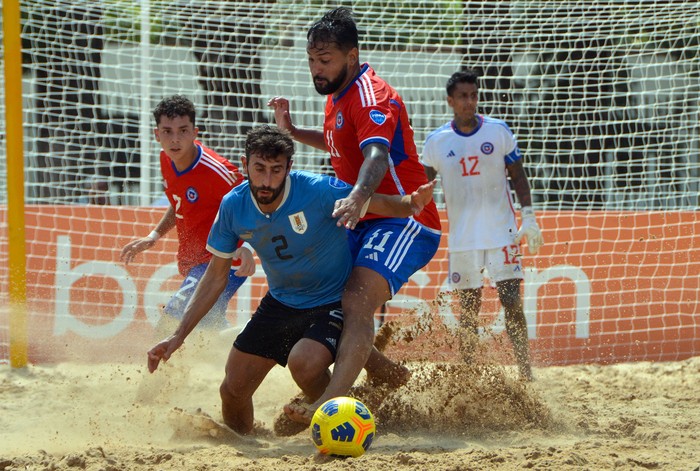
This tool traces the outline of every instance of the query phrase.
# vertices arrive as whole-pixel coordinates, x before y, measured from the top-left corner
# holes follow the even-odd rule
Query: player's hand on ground
[[[332,217],[337,218],[337,226],[341,226],[343,225],[350,230],[354,229],[362,216],[362,209],[366,201],[361,201],[351,193],[348,197],[336,200]]]
[[[156,242],[155,240],[149,237],[145,237],[140,239],[135,240],[127,244],[122,250],[120,256],[120,260],[127,265],[133,260],[136,255],[152,247]]]
[[[433,180],[421,186],[411,194],[411,200],[410,200],[414,215],[418,215],[424,208],[428,204],[432,201],[433,197],[434,188],[436,184],[437,180]]]
[[[182,345],[183,341],[176,336],[172,336],[167,339],[163,340],[147,352],[148,360],[148,366],[149,372],[153,373],[157,368],[161,360],[167,362],[173,353]]]
[[[524,237],[527,238],[528,250],[530,254],[537,254],[544,243],[544,242],[541,230],[537,224],[533,208],[530,205],[521,209],[521,226],[516,235],[514,241],[517,245]]]
[[[273,108],[276,125],[281,129],[284,129],[293,133],[294,127],[291,118],[289,101],[283,97],[275,96],[268,101],[267,106]]]
[[[241,264],[239,268],[235,271],[235,275],[241,277],[247,276],[251,276],[255,274],[256,264],[252,252],[248,248],[244,247],[239,247],[234,253],[233,260],[240,260]]]

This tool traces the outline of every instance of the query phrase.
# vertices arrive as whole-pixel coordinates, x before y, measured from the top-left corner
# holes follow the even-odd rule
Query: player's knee
[[[319,379],[328,374],[328,362],[315,358],[300,354],[290,354],[287,365],[294,380],[297,385],[304,390],[310,385],[312,385],[319,381]]]
[[[227,376],[225,377],[220,386],[220,396],[223,401],[230,400],[237,400],[242,399],[245,394],[240,387],[237,386],[236,383]]]

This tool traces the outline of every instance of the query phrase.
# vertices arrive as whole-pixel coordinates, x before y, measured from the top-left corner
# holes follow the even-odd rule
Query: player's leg
[[[302,338],[295,342],[288,356],[287,365],[293,378],[304,394],[308,402],[316,401],[323,393],[329,384],[331,375],[329,369],[337,354],[337,348],[343,328],[344,318],[340,302],[309,310],[312,311],[304,316],[308,318],[307,326]]]
[[[476,289],[466,289],[456,290],[457,295],[460,307],[459,330],[459,344],[460,352],[464,361],[468,363],[472,362],[477,351],[479,343],[478,322],[482,299],[482,288]]]
[[[484,250],[471,250],[469,251],[449,252],[449,263],[450,285],[457,296],[460,308],[460,316],[459,345],[461,355],[466,362],[473,362],[479,342],[478,329],[478,322],[482,301],[483,273],[486,259]]]
[[[231,350],[227,361],[225,377],[220,387],[220,394],[222,402],[222,414],[225,424],[238,433],[245,434],[252,433],[254,426],[254,411],[252,398],[254,393],[270,370],[275,366],[276,360],[242,352],[234,346]]]
[[[394,296],[413,274],[425,266],[432,258],[436,252],[440,242],[440,234],[430,230],[411,219],[390,218],[365,222],[360,230],[356,231],[350,241],[356,268],[364,267],[369,269],[365,278],[370,286],[359,285],[354,288],[348,283],[343,301],[349,305],[352,301],[351,295],[361,296],[370,289],[381,289],[381,296],[386,297],[383,303],[374,306],[372,317],[378,308],[382,308],[389,299]],[[406,383],[411,373],[405,366],[392,361],[377,349],[373,347],[365,367],[369,382],[376,384],[385,384],[394,388]]]
[[[356,266],[351,274],[345,289],[342,301],[346,320],[334,371],[334,375],[346,375],[346,379],[339,381],[339,392],[344,391],[341,395],[346,394],[363,368],[366,369],[369,382],[393,385],[405,383],[409,374],[407,369],[391,360],[373,346],[374,340],[374,314],[379,307],[391,298],[391,292],[387,280],[380,274],[366,267]],[[353,352],[368,352],[361,364],[359,358],[354,358]],[[344,370],[348,359],[353,366],[347,370],[353,373],[347,374]]]
[[[175,324],[179,323],[183,316],[186,307],[204,273],[208,264],[201,264],[192,268],[188,273],[179,289],[172,297],[164,309],[165,313],[161,322],[165,325],[172,324],[174,319]],[[231,269],[229,275],[229,280],[227,286],[205,317],[198,323],[198,328],[220,330],[227,327],[226,313],[229,302],[237,290],[245,281],[247,277],[239,277],[234,274],[235,270]],[[166,334],[170,334],[173,330],[168,330]]]
[[[500,281],[496,283],[500,301],[505,310],[505,321],[506,331],[513,345],[515,356],[521,375],[528,380],[532,380],[531,368],[529,354],[529,343],[527,329],[527,325],[520,293],[521,279],[513,279]]]
[[[521,281],[523,277],[520,248],[517,244],[497,249],[487,251],[487,267],[491,278],[495,281],[500,301],[505,311],[505,317],[506,331],[513,345],[515,356],[521,375],[530,381],[532,377],[529,355],[529,345],[526,321],[520,289]]]

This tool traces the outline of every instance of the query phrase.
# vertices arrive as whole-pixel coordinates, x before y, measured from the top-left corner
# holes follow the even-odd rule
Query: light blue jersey
[[[347,197],[353,187],[336,178],[300,171],[292,171],[287,178],[282,203],[272,214],[265,214],[260,210],[252,195],[247,181],[235,188],[223,198],[218,215],[212,227],[206,248],[215,255],[224,258],[231,258],[237,247],[239,239],[246,241],[255,249],[267,278],[270,293],[278,301],[288,306],[299,309],[311,308],[340,300],[352,266],[352,261],[345,228],[336,226],[337,220],[331,216],[336,199]]]

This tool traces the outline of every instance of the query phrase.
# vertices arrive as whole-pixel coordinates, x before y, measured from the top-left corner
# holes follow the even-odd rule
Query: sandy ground
[[[298,392],[286,369],[275,368],[254,398],[257,418],[264,424],[260,436],[244,440],[222,434],[215,436],[190,416],[198,410],[220,420],[218,389],[231,339],[221,334],[216,340],[186,344],[156,376],[147,374],[144,365],[66,363],[15,370],[0,365],[0,470],[206,470],[215,469],[248,470],[486,470],[534,469],[568,470],[647,469],[693,471],[700,463],[700,357],[671,363],[641,363],[604,366],[586,365],[535,368],[536,382],[528,384],[520,382],[508,367],[471,368],[459,363],[409,362],[414,374],[410,382],[392,393],[363,388],[357,390],[378,418],[378,433],[370,451],[360,458],[341,460],[318,456],[306,431],[291,437],[277,437],[271,427],[283,404]]]

